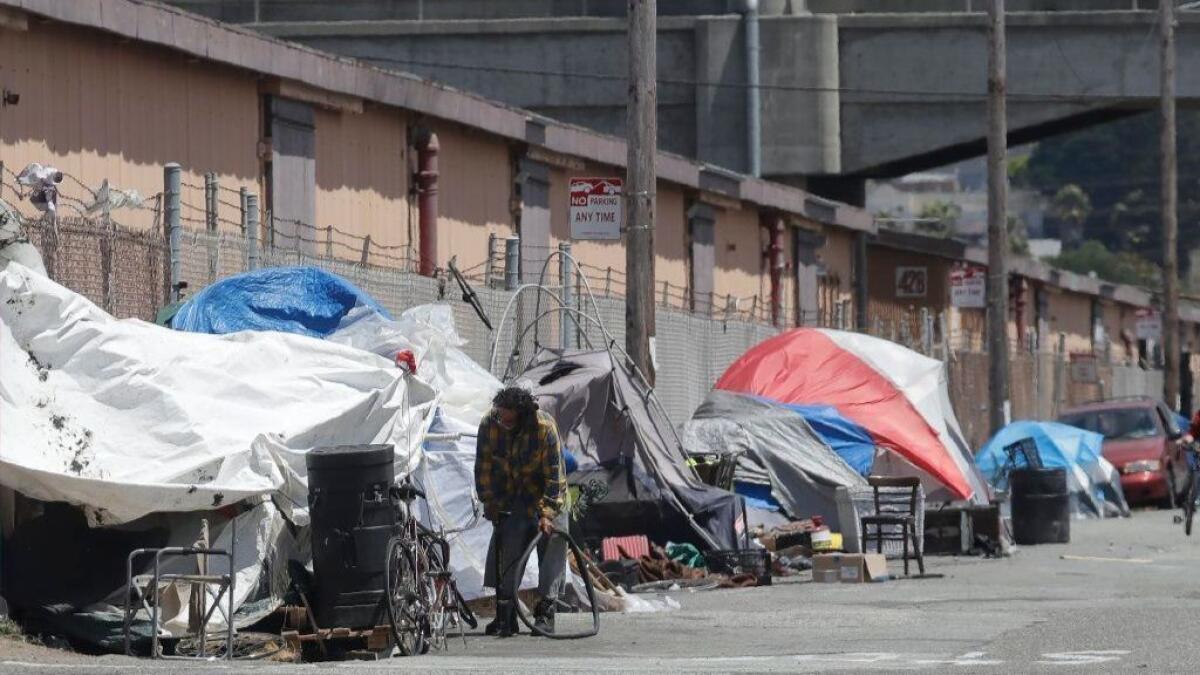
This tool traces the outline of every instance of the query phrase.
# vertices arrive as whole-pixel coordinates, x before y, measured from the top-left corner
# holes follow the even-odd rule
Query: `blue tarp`
[[[390,315],[373,299],[346,279],[315,267],[282,267],[262,269],[231,277],[208,286],[182,306],[171,322],[172,327],[178,330],[212,334],[223,334],[247,330],[288,332],[323,338],[333,333],[347,313],[358,306],[365,306],[390,319]]]
[[[1003,448],[1026,439],[1033,439],[1037,446],[1043,465],[1048,468],[1065,468],[1096,463],[1101,458],[1102,434],[1054,422],[1018,421],[1005,426],[991,439],[976,456],[976,464],[989,483],[995,485],[1001,471],[1009,459]]]
[[[1034,440],[1044,468],[1066,468],[1069,488],[1072,494],[1072,511],[1078,516],[1128,515],[1129,511],[1116,471],[1102,456],[1103,436],[1098,433],[1055,422],[1017,421],[1005,426],[980,450],[975,459],[979,470],[990,484],[1003,488],[1006,481],[1005,469],[1008,459],[1005,447],[1027,439]],[[1019,467],[1024,465],[1023,459],[1018,459]]]
[[[740,481],[734,481],[734,492],[744,497],[747,506],[766,511],[782,511],[782,507],[771,493],[771,486]]]
[[[819,437],[861,475],[866,476],[870,474],[874,460],[876,447],[868,432],[860,426],[843,416],[833,406],[779,404],[800,414]]]

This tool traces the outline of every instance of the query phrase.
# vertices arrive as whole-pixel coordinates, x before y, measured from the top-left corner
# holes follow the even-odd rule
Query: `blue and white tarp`
[[[975,459],[979,470],[993,487],[1006,488],[1008,470],[1025,466],[1022,458],[1016,468],[1011,465],[1005,448],[1027,439],[1034,440],[1044,468],[1066,468],[1069,488],[1072,494],[1072,513],[1077,517],[1100,517],[1129,516],[1130,510],[1123,493],[1117,471],[1101,454],[1103,439],[1101,434],[1054,422],[1018,421],[1005,426],[980,450]]]
[[[357,307],[389,319],[388,313],[377,302],[346,279],[317,267],[280,267],[260,269],[224,279],[205,288],[183,305],[172,320],[172,327],[182,331],[222,335],[246,330],[283,332],[325,338],[337,331],[346,317]]]

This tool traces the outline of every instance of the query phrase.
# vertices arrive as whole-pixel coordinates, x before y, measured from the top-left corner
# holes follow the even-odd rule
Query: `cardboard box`
[[[820,583],[857,583],[881,581],[888,579],[887,562],[885,556],[878,554],[821,554],[813,556],[813,581]]]

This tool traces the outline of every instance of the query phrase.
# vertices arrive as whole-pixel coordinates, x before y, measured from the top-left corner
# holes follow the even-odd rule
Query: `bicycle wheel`
[[[1186,536],[1190,536],[1192,532],[1193,521],[1194,517],[1197,497],[1197,483],[1200,482],[1200,477],[1193,472],[1190,478],[1190,487],[1185,498],[1184,505],[1185,518],[1184,527]]]
[[[427,615],[421,599],[422,590],[415,559],[410,549],[410,544],[404,537],[394,537],[389,540],[387,549],[386,596],[385,600],[394,640],[401,653],[407,657],[427,652]]]
[[[459,616],[465,624],[473,630],[478,629],[478,620],[474,612],[468,605],[458,588],[456,583],[452,582],[452,589]]]

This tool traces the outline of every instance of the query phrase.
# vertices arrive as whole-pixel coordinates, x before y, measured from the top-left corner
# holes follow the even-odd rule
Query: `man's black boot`
[[[555,604],[553,599],[545,598],[538,603],[533,614],[535,618],[534,627],[537,631],[553,634],[555,629]]]
[[[496,618],[485,627],[485,635],[494,635],[500,637],[509,637],[519,633],[519,627],[517,626],[516,609],[514,602],[511,600],[505,599],[497,601]]]

